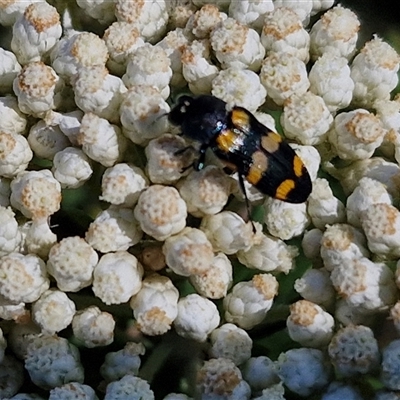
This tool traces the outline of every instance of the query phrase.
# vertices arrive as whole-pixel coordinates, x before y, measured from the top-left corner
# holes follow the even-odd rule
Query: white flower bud
[[[396,339],[391,342],[384,348],[382,352],[381,373],[380,379],[385,387],[394,391],[397,391],[399,390],[400,386],[399,375],[398,375],[400,347],[400,340]],[[393,395],[396,396],[396,392],[393,392]]]
[[[4,208],[6,207],[0,206],[0,257],[13,252],[17,250],[21,242],[22,237],[20,232],[18,228],[18,224],[14,213],[10,207]]]
[[[33,157],[32,151],[26,138],[18,133],[8,133],[0,131],[0,176],[8,178],[12,178],[26,169],[30,161]]]
[[[256,109],[264,103],[267,93],[264,87],[260,82],[260,77],[254,72],[247,69],[239,69],[236,67],[231,67],[225,70],[221,70],[214,80],[212,82],[212,94],[217,97],[227,102],[229,106],[240,106],[245,108],[252,112],[256,111]]]
[[[59,113],[54,111],[50,111],[46,114],[44,118],[45,122],[49,125],[58,125],[61,130],[74,146],[79,146],[78,140],[81,123],[82,118],[84,114],[81,110],[78,109],[68,113]]]
[[[47,276],[45,262],[35,255],[24,255],[17,253],[11,253],[0,258],[0,301],[6,303],[15,305],[23,302],[30,303],[38,299],[49,287],[50,282]]]
[[[8,96],[4,97],[0,97],[0,132],[11,133],[15,133],[24,134],[26,129],[27,123],[27,119],[26,115],[22,113],[19,109],[17,99],[12,96]],[[0,69],[1,67],[1,47],[0,49]],[[1,69],[0,71],[0,77],[1,75]],[[8,92],[11,92],[11,88]],[[1,83],[1,77],[0,80]],[[11,84],[12,87],[12,81]]]
[[[229,16],[233,18],[242,24],[250,27],[258,31],[262,28],[265,16],[274,9],[274,4],[272,0],[265,0],[260,2],[251,0],[243,0],[241,1],[236,1],[230,2],[229,7]]]
[[[0,12],[0,24],[4,26],[11,26],[15,23],[17,19],[23,15],[26,8],[31,4],[44,1],[45,0],[28,0],[26,1],[18,1],[8,2],[1,5]]]
[[[320,229],[314,228],[305,232],[303,236],[301,245],[305,256],[312,261],[315,266],[321,266],[322,260],[320,256],[321,242],[322,237],[323,233]]]
[[[35,323],[39,325],[43,333],[53,334],[66,328],[71,323],[76,310],[74,302],[71,301],[64,292],[51,289],[44,292],[38,300],[32,304],[32,317]]]
[[[48,111],[57,108],[61,101],[61,90],[64,85],[63,81],[59,78],[53,69],[41,62],[31,62],[23,67],[13,82],[13,89],[18,99],[18,106],[23,113],[30,114],[36,117],[41,117]]]
[[[114,9],[114,3],[107,0],[77,0],[77,5],[84,10],[86,14],[98,22],[103,25],[108,25],[115,20]]]
[[[96,393],[90,386],[81,383],[75,382],[72,382],[61,385],[63,386],[56,387],[49,392],[49,396],[48,400],[55,400],[64,399],[75,396],[75,397],[87,400],[98,400]],[[29,398],[24,400],[30,400]]]
[[[260,73],[260,78],[262,85],[266,88],[268,96],[278,105],[282,105],[285,99],[289,98],[291,95],[296,94],[300,96],[306,93],[310,85],[307,74],[305,63],[293,55],[281,52],[271,52],[263,61]]]
[[[82,341],[85,347],[91,348],[101,346],[106,346],[112,343],[114,339],[114,332],[115,322],[112,315],[107,312],[102,312],[97,306],[91,306],[81,310],[77,311],[72,321],[72,327],[74,335],[78,340]]]
[[[259,274],[254,276],[252,280],[247,282],[240,282],[235,285],[230,293],[223,299],[223,305],[225,312],[225,320],[235,324],[244,329],[251,329],[262,321],[271,307],[275,296],[278,292],[278,283],[275,277],[270,274]]]
[[[220,317],[217,308],[213,302],[197,294],[191,294],[178,300],[178,314],[174,322],[174,326],[177,333],[184,338],[189,338],[200,342],[204,342],[208,336],[220,323]]]
[[[105,119],[99,117],[92,113],[87,113],[83,116],[80,128],[80,132],[78,138],[78,143],[82,146],[82,150],[92,159],[109,168],[121,159],[127,146],[127,139],[123,136],[119,127],[111,124]]]
[[[58,288],[63,291],[70,291],[75,292],[85,287],[89,286],[92,282],[92,276],[94,268],[98,261],[98,256],[91,246],[86,243],[84,239],[76,236],[74,237],[68,237],[62,240],[51,248],[48,259],[47,266],[48,271],[56,280]]]
[[[94,270],[93,277],[93,293],[102,300],[102,302],[108,305],[125,303],[140,290],[142,282],[143,269],[136,257],[125,251],[121,251],[114,253],[109,253],[102,256],[99,261]]]
[[[99,213],[95,219],[90,225],[85,237],[86,241],[95,249],[103,253],[118,251],[124,251],[139,242],[142,236],[142,231],[140,230],[133,214],[133,210],[129,208],[125,208],[111,205],[109,208]]]
[[[152,185],[143,192],[141,194],[134,210],[135,217],[140,224],[140,226],[143,231],[157,240],[162,241],[168,237],[179,232],[185,227],[186,223],[187,209],[184,200],[180,197],[179,193],[175,188],[161,185]]]
[[[130,300],[130,305],[133,310],[133,313],[136,320],[137,328],[146,335],[161,335],[167,332],[170,328],[178,313],[178,303],[179,293],[169,278],[154,274],[143,280],[141,290]]]
[[[46,2],[37,2],[29,5],[25,10],[23,16],[19,18],[13,26],[13,34],[11,42],[11,47],[21,64],[26,64],[33,61],[39,61],[48,54],[55,45],[61,36],[62,30],[60,19],[57,9]]]
[[[209,37],[211,32],[218,24],[222,22],[227,18],[226,14],[220,11],[217,4],[213,4],[212,2],[203,5],[191,15],[185,27],[185,31],[188,31],[192,34],[198,39],[204,39]]]
[[[139,399],[153,400],[155,399],[153,391],[150,388],[150,386],[147,381],[138,377],[128,374],[123,377],[119,380],[111,382],[107,385],[106,392],[103,400],[115,400],[124,395],[129,392],[129,396]],[[129,1],[128,4],[136,4],[136,3]]]
[[[287,327],[290,338],[305,347],[311,347],[316,348],[326,346],[330,341],[333,335],[334,327],[335,323],[332,315],[326,312],[318,305],[306,300],[300,300],[290,306],[290,314],[287,320]]]
[[[93,170],[91,166],[91,161],[82,150],[74,147],[66,147],[66,148],[58,152],[54,155],[52,171],[55,178],[59,181],[62,188],[69,188],[74,189],[81,186],[92,176]]]
[[[100,200],[106,201],[112,204],[124,207],[132,207],[136,204],[141,192],[148,187],[149,182],[143,171],[139,168],[133,165],[125,163],[120,163],[105,170],[102,179],[102,193],[100,197]]]

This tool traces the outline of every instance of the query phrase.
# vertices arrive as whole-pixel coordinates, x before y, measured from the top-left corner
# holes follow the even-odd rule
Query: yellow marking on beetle
[[[293,170],[294,172],[297,177],[301,177],[303,174],[304,163],[302,161],[297,155],[295,155],[293,161]]]
[[[280,143],[283,139],[279,135],[273,132],[269,132],[267,135],[263,135],[261,139],[261,145],[267,152],[271,154],[279,150]]]
[[[248,182],[254,185],[255,185],[260,181],[263,176],[263,175],[268,168],[268,159],[266,155],[262,152],[260,151],[255,151],[252,155],[252,164],[247,174],[246,178]]]
[[[234,109],[233,109],[231,113],[231,121],[234,126],[236,126],[244,128],[248,128],[249,124],[249,117],[247,113],[242,110]]]
[[[219,149],[227,153],[231,152],[233,149],[241,145],[241,140],[239,144],[238,141],[238,135],[231,130],[228,129],[221,131],[221,133],[217,136],[216,141],[218,145]]]
[[[275,198],[282,200],[286,200],[288,198],[288,194],[295,188],[295,182],[291,179],[286,179],[280,184],[276,190]]]

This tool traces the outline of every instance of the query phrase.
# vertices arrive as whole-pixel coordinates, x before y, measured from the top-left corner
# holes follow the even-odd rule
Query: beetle
[[[300,158],[285,140],[278,134],[259,122],[253,114],[243,107],[235,106],[229,109],[226,102],[212,95],[202,95],[195,97],[184,95],[179,98],[178,102],[169,114],[168,118],[171,123],[180,127],[182,135],[200,143],[199,158],[193,165],[197,171],[204,167],[206,149],[210,148],[218,158],[222,160],[229,170],[238,172],[240,186],[244,194],[248,206],[248,201],[244,185],[244,178],[258,189],[261,193],[289,203],[302,203],[306,201],[312,190],[312,183],[308,171]]]

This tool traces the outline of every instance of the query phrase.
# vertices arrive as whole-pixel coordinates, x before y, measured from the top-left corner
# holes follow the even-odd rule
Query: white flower
[[[127,398],[127,394],[134,399],[139,399],[154,400],[154,394],[149,385],[147,381],[138,377],[128,374],[119,380],[112,382],[107,385],[106,392],[103,400],[123,400]],[[129,0],[128,4],[136,4],[130,1]]]
[[[305,145],[315,145],[320,144],[326,139],[328,131],[333,121],[333,118],[324,102],[322,98],[309,91],[301,95],[294,94],[285,100],[283,112],[281,115],[281,122],[285,137],[296,140],[298,142]]]
[[[358,32],[360,28],[360,23],[355,13],[350,10],[338,5],[323,14],[321,18],[311,27],[310,36],[311,41],[310,46],[311,59],[315,61],[319,57],[326,53],[330,53],[337,56],[350,59],[356,50],[356,44],[358,37]]]
[[[285,99],[289,98],[292,94],[302,95],[307,91],[310,85],[307,74],[305,63],[293,55],[282,52],[271,52],[263,61],[260,73],[260,78],[262,85],[266,88],[268,96],[278,105],[282,105]]]
[[[8,133],[0,131],[0,176],[8,178],[12,178],[26,169],[29,163],[33,157],[33,153],[26,138],[18,133]]]
[[[347,199],[346,206],[347,219],[350,224],[357,228],[361,228],[361,220],[363,213],[370,205],[380,203],[391,204],[391,198],[386,189],[385,185],[378,181],[364,176],[359,182],[358,185]]]
[[[93,113],[102,118],[106,119],[112,123],[119,123],[119,108],[123,98],[123,94],[127,90],[121,78],[115,76],[108,73],[107,69],[102,65],[95,65],[87,67],[79,67],[76,73],[71,80],[74,93],[74,99],[77,106],[86,113]]]
[[[104,41],[92,32],[81,32],[83,33],[72,32],[64,36],[53,49],[51,53],[52,66],[57,73],[65,79],[68,80],[77,72],[79,67],[104,66],[108,58],[108,52]]]
[[[339,199],[334,196],[327,179],[321,178],[317,178],[313,183],[313,189],[308,200],[307,210],[313,224],[316,228],[323,229],[328,225],[345,222],[346,217],[344,204]]]
[[[360,219],[361,225],[367,238],[369,248],[372,252],[381,256],[396,259],[400,256],[400,214],[399,210],[390,204],[384,203],[375,203],[366,208],[361,214]]]
[[[293,204],[271,198],[267,198],[264,204],[264,208],[265,212],[264,217],[264,222],[266,225],[268,230],[271,235],[283,240],[287,240],[302,234],[310,223],[310,220],[306,210],[307,208],[307,203]]]
[[[250,359],[253,342],[252,340],[246,331],[230,323],[226,323],[213,331],[210,336],[210,341],[211,347],[209,350],[210,357],[215,358],[224,358],[232,360],[237,365],[239,365]]]
[[[135,50],[130,56],[127,63],[126,72],[123,76],[122,79],[126,87],[130,88],[141,85],[154,87],[160,92],[162,97],[164,100],[168,98],[170,93],[169,83],[172,76],[172,70],[170,66],[170,60],[164,50],[159,46],[153,46],[148,43],[146,43]]]
[[[188,31],[192,34],[198,39],[202,39],[209,38],[211,32],[218,24],[226,19],[227,15],[219,10],[218,5],[211,2],[202,6],[192,14],[187,22],[185,27],[185,31]]]
[[[394,304],[397,299],[397,290],[393,274],[389,267],[382,263],[375,263],[366,258],[360,258],[347,261],[347,263],[337,266],[331,273],[331,281],[339,296],[345,299],[348,304],[352,307],[357,307],[359,312],[377,312],[385,309]]]
[[[56,387],[49,392],[49,400],[54,400],[67,399],[74,396],[83,400],[98,400],[95,391],[89,386],[81,383],[75,382],[71,382],[63,385],[59,387]],[[24,400],[30,400],[29,398]]]
[[[164,276],[153,274],[143,280],[141,290],[130,300],[130,305],[133,310],[137,328],[143,333],[151,336],[164,334],[170,329],[173,322],[177,316],[178,310],[178,305],[179,292],[170,279]]]
[[[202,220],[200,227],[205,233],[212,244],[214,251],[220,251],[228,255],[234,254],[240,250],[248,250],[252,243],[253,236],[251,223],[245,223],[243,219],[236,213],[229,211],[223,211],[214,215],[206,215]]]
[[[151,86],[140,86],[131,87],[124,95],[124,98],[120,108],[120,118],[124,134],[126,136],[135,143],[145,145],[150,140],[160,136],[167,131],[169,125],[166,116],[169,112],[170,108],[163,98],[160,92],[155,88]]]
[[[359,325],[345,327],[341,329],[334,335],[328,348],[328,352],[331,360],[337,372],[350,377],[357,374],[366,374],[375,370],[379,363],[380,357],[378,343],[374,336],[373,331],[368,327]]]
[[[178,135],[164,134],[151,140],[145,148],[145,152],[147,159],[146,171],[152,183],[168,184],[175,183],[181,178],[193,163],[197,152],[189,147],[185,139]]]
[[[330,341],[332,337],[335,323],[334,319],[331,314],[327,313],[318,305],[306,300],[301,300],[294,303],[290,306],[290,314],[286,321],[289,335],[291,339],[299,343],[303,346],[317,348],[326,346]]]
[[[242,24],[250,27],[258,31],[262,28],[264,19],[267,13],[272,12],[274,8],[274,4],[272,0],[265,0],[261,1],[255,0],[243,0],[241,1],[234,1],[230,2],[229,7],[229,15],[236,20]]]
[[[216,214],[222,210],[228,201],[231,190],[231,182],[228,176],[219,168],[215,166],[209,165],[199,171],[193,171],[179,184],[179,191],[182,197],[185,201],[187,205],[189,213],[197,217],[200,217],[209,214]]]
[[[191,294],[178,300],[178,314],[174,321],[174,326],[177,333],[184,338],[189,338],[200,342],[204,342],[208,336],[220,323],[220,317],[217,308],[213,302],[197,294]]]
[[[207,400],[227,398],[234,400],[245,399],[249,399],[251,394],[251,389],[247,382],[243,379],[242,374],[238,367],[229,359],[221,358],[217,358],[204,362],[203,366],[199,369],[197,376],[197,390],[203,400]]]
[[[342,265],[346,265],[353,260],[369,256],[369,252],[367,248],[365,236],[357,229],[347,224],[337,224],[327,227],[321,238],[321,256],[324,262],[325,267],[329,272]]]
[[[122,135],[121,130],[117,125],[110,124],[107,120],[92,113],[85,113],[82,119],[78,139],[78,143],[82,146],[82,150],[92,159],[98,162],[106,167],[110,167],[122,159],[123,154],[127,146],[127,139]]]
[[[108,25],[115,19],[114,10],[114,3],[107,0],[77,0],[78,6],[83,9],[85,13],[95,20],[101,24]]]
[[[241,106],[253,112],[264,103],[267,93],[265,88],[260,82],[260,77],[254,72],[247,69],[240,69],[236,67],[231,67],[221,71],[212,81],[212,94],[217,97],[227,102],[230,107],[236,106]]]
[[[320,350],[311,348],[300,348],[288,350],[286,353],[281,353],[277,361],[277,373],[285,385],[293,392],[303,397],[307,397],[316,392],[320,392],[320,390],[328,384],[330,377],[330,367],[328,362],[325,358],[324,352]]]
[[[244,25],[232,18],[227,18],[214,27],[210,35],[210,43],[216,57],[221,64],[223,69],[231,67],[242,69],[248,69],[257,71],[265,54],[265,50],[261,43],[258,33],[254,30]]]
[[[86,243],[84,239],[76,236],[74,237],[68,237],[62,240],[51,248],[47,264],[48,271],[55,279],[60,290],[76,292],[85,287],[89,286],[92,282],[92,276],[94,268],[98,261],[98,255],[91,246]]]
[[[51,215],[59,210],[61,201],[61,187],[59,183],[48,169],[44,169],[39,171],[25,171],[17,176],[11,183],[11,205],[23,213],[27,218],[40,219]]]
[[[252,280],[247,282],[240,282],[235,285],[230,293],[223,299],[223,305],[225,312],[225,321],[234,323],[244,329],[251,329],[262,321],[271,307],[275,296],[278,292],[278,283],[275,277],[270,274],[259,274],[254,276]]]
[[[357,160],[370,158],[374,152],[381,144],[386,133],[386,129],[384,129],[379,119],[373,114],[364,109],[358,109],[348,112],[344,112],[337,115],[334,120],[334,123],[328,134],[329,141],[338,155],[341,159],[354,161]]]
[[[108,305],[113,304],[119,304],[128,302],[133,295],[137,294],[140,289],[142,284],[143,268],[136,257],[125,251],[119,251],[114,253],[109,253],[102,256],[94,269],[93,276],[93,284],[92,288],[95,295],[100,298],[102,302]]]
[[[314,228],[305,232],[303,236],[301,245],[305,256],[312,261],[314,265],[322,265],[322,260],[320,256],[321,242],[322,237],[323,233],[321,229]]]
[[[36,2],[29,5],[25,10],[24,14],[17,20],[13,26],[13,34],[11,42],[11,48],[21,64],[26,64],[33,61],[39,61],[47,55],[55,45],[60,38],[62,33],[62,29],[60,21],[60,16],[57,11],[57,9],[46,2]]]
[[[53,161],[52,172],[55,178],[60,184],[62,188],[69,188],[74,189],[81,186],[92,176],[93,170],[91,166],[91,161],[82,150],[74,147],[67,147],[64,149],[57,152],[54,156]]]
[[[350,68],[348,64],[348,60],[344,57],[338,56],[328,52],[321,55],[312,66],[308,76],[310,83],[310,91],[323,99],[329,111],[334,112],[340,109],[345,108],[350,104],[353,96],[354,83],[350,75]]]
[[[384,42],[375,35],[374,38],[366,43],[359,53],[354,59],[351,66],[351,77],[355,84],[352,103],[359,106],[370,107],[378,100],[389,100],[391,91],[397,86],[398,80],[397,74],[400,64],[400,56],[388,43]]]
[[[42,2],[44,0],[30,0],[26,1],[18,1],[8,2],[1,5],[0,12],[0,24],[4,26],[11,26],[15,23],[17,19],[23,15],[26,8],[31,4],[38,2]]]
[[[257,269],[265,272],[269,272],[271,271],[289,273],[295,266],[295,258],[298,254],[298,249],[294,246],[290,246],[278,238],[268,235],[263,234],[260,241],[255,243],[247,250],[240,250],[237,254],[238,260],[247,267],[253,269]]]
[[[132,208],[127,208],[111,205],[109,208],[99,213],[93,222],[91,223],[85,236],[86,241],[95,249],[103,253],[128,250],[128,248],[138,243],[142,237],[142,233],[134,216]]]
[[[16,56],[10,51],[8,51],[0,47],[0,94],[12,93],[13,81],[21,70],[21,66],[18,62]],[[0,115],[3,115],[2,110],[2,103],[6,98],[10,101],[16,101],[13,97],[9,96],[9,97],[0,98]],[[2,130],[3,122],[0,118],[0,130]],[[13,115],[9,115],[7,119],[13,118]],[[1,18],[1,9],[0,11],[0,20]]]
[[[71,323],[76,310],[74,302],[70,300],[64,292],[55,289],[51,289],[43,293],[38,300],[35,301],[32,305],[32,317],[35,323],[39,325],[43,333],[49,334],[53,334],[66,328]]]
[[[18,228],[18,224],[14,213],[10,207],[6,207],[0,206],[0,257],[13,252],[17,249],[21,242],[22,237],[20,232]]]
[[[166,261],[168,267],[172,269],[176,274],[184,276],[197,275],[201,275],[207,272],[212,266],[211,264],[214,257],[212,245],[207,238],[204,232],[195,228],[186,227],[180,232],[167,238],[163,246],[163,251]]]
[[[0,258],[0,301],[7,304],[18,304],[22,302],[30,303],[38,299],[42,293],[48,289],[50,283],[47,275],[44,261],[35,255],[24,255],[17,253],[11,253]]]
[[[162,241],[168,237],[179,232],[185,227],[186,223],[187,209],[184,200],[180,197],[179,193],[175,188],[161,185],[152,185],[141,193],[137,204],[134,210],[135,217],[139,223],[142,230],[157,240]]]
[[[166,7],[166,2],[163,0],[155,0],[140,2],[136,2],[121,0],[115,0],[115,14],[118,21],[124,21],[134,23],[139,30],[141,36],[147,41],[151,43],[156,43],[164,34],[166,30],[168,19],[168,15]]]
[[[29,132],[27,139],[30,146],[33,151],[37,157],[43,158],[47,159],[52,160],[57,152],[64,150],[66,147],[70,145],[70,141],[68,139],[57,125],[47,125],[44,120],[41,120],[32,126]]]
[[[212,83],[214,79],[218,74],[219,70],[211,61],[210,46],[209,40],[203,39],[205,40],[195,40],[183,46],[181,58],[182,66],[182,74],[184,79],[188,84],[189,88],[193,94],[208,94],[212,87]]]
[[[81,122],[82,118],[84,114],[81,110],[77,109],[68,113],[61,113],[53,111],[52,110],[46,113],[44,119],[47,125],[58,125],[61,131],[66,135],[74,147],[79,145],[78,139]]]
[[[30,313],[25,306],[25,303],[22,302],[16,305],[10,304],[0,305],[0,317],[4,320],[24,321],[30,314]],[[12,340],[9,335],[9,341],[10,343],[14,340]],[[39,328],[35,325],[36,329],[38,329]]]
[[[291,8],[294,12],[295,11],[305,26],[309,23],[310,15],[313,9],[313,0],[274,0],[274,5],[275,9],[283,7]]]
[[[14,96],[7,96],[3,97],[0,97],[0,132],[9,133],[15,133],[24,134],[26,129],[27,123],[27,116],[20,111],[17,100]],[[0,69],[1,67],[1,49],[0,47]],[[2,81],[1,76],[1,70],[0,73],[0,86]],[[15,77],[16,76],[20,69],[15,73]],[[11,88],[8,92],[11,92]],[[11,83],[12,87],[12,80]]]
[[[232,265],[228,257],[223,253],[217,253],[214,257],[211,263],[211,267],[203,273],[190,276],[190,281],[198,293],[203,296],[212,299],[219,299],[225,297],[229,288],[231,287],[233,279]]]
[[[110,352],[106,354],[104,363],[100,366],[100,372],[103,378],[108,382],[116,381],[125,375],[130,374],[135,376],[138,374],[141,363],[140,355],[141,356],[145,354],[145,346],[141,343],[127,342],[123,349],[115,352]]]
[[[112,204],[124,207],[131,207],[136,204],[141,192],[148,187],[148,180],[143,171],[138,167],[131,164],[124,163],[120,163],[106,169],[102,177],[102,184],[101,182],[102,193],[100,197],[100,200],[106,201]]]
[[[262,26],[261,41],[267,52],[271,51],[288,53],[294,55],[304,62],[307,63],[309,59],[309,53],[310,39],[309,34],[303,27],[303,25],[299,15],[285,3],[285,7],[275,7],[274,11],[270,10],[266,15]],[[268,4],[268,2],[263,2],[264,4]]]
[[[48,390],[60,386],[65,383],[72,382],[82,383],[84,379],[84,372],[83,367],[80,362],[79,351],[74,345],[69,343],[67,339],[55,336],[48,336],[45,335],[36,337],[29,343],[25,360],[25,368],[28,372],[33,383],[43,389]]]
[[[319,305],[325,308],[328,308],[334,304],[337,295],[330,279],[330,274],[325,268],[318,269],[310,268],[301,277],[295,281],[294,288],[304,299]]]
[[[103,38],[106,44],[108,50],[109,56],[107,63],[107,67],[109,68],[110,72],[116,75],[121,76],[125,73],[127,64],[130,56],[137,48],[144,45],[144,41],[140,34],[138,29],[135,24],[121,21],[122,22],[114,22],[105,30]],[[108,0],[104,0],[104,4],[110,4],[113,8],[115,3],[110,3]],[[81,1],[83,0],[78,0],[78,5]]]
[[[25,65],[14,80],[13,85],[13,89],[18,99],[18,106],[23,113],[30,114],[36,117],[41,117],[48,111],[57,108],[62,99],[61,95],[61,91],[64,85],[63,82],[52,68],[39,61],[30,63]]]
[[[383,349],[382,353],[381,372],[380,377],[382,382],[386,388],[396,391],[400,389],[400,383],[398,371],[399,369],[400,342],[400,340],[393,340]]]
[[[110,313],[101,311],[97,306],[89,306],[87,308],[77,311],[72,321],[72,327],[74,336],[79,340],[83,342],[84,346],[90,348],[109,345],[114,341],[114,332],[115,322],[113,317]]]

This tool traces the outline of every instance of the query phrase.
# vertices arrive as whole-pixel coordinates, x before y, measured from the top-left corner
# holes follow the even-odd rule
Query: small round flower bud
[[[128,250],[128,248],[138,243],[142,237],[142,231],[140,230],[131,208],[127,208],[111,205],[109,208],[101,212],[90,225],[85,236],[86,241],[95,249],[103,253]]]
[[[77,0],[77,5],[89,16],[101,24],[107,26],[115,20],[114,9],[114,3],[107,0]]]
[[[242,24],[250,27],[254,29],[259,32],[262,29],[264,20],[267,14],[274,10],[274,4],[272,0],[266,0],[259,2],[255,2],[251,0],[244,0],[240,1],[236,1],[230,2],[229,7],[229,16],[233,18]]]
[[[81,383],[75,382],[71,382],[63,385],[59,387],[55,387],[54,389],[50,390],[48,400],[66,400],[74,397],[78,399],[87,400],[98,400],[95,391],[89,386]],[[22,400],[31,400],[29,399],[19,399]]]
[[[143,171],[139,168],[133,165],[125,163],[120,163],[105,170],[102,179],[102,193],[100,197],[100,200],[106,201],[112,204],[127,208],[132,207],[136,204],[141,192],[148,187],[149,182]]]
[[[71,301],[64,292],[51,289],[44,292],[38,300],[32,304],[32,317],[34,321],[41,329],[43,333],[49,334],[53,334],[66,328],[71,323],[76,310],[74,302]]]
[[[85,347],[91,348],[101,346],[106,346],[112,343],[114,339],[114,332],[115,322],[112,315],[106,312],[102,312],[97,306],[91,306],[81,310],[77,311],[72,321],[72,327],[74,335],[78,340],[82,341]]]
[[[192,34],[198,39],[203,39],[208,38],[213,29],[220,23],[224,21],[227,17],[226,13],[221,12],[216,4],[208,3],[210,4],[205,4],[198,10],[192,14],[185,27],[185,30],[188,30]]]
[[[12,178],[26,169],[30,161],[33,157],[32,151],[26,138],[20,134],[16,133],[8,133],[0,131],[0,176],[8,178]]]
[[[20,111],[18,105],[17,99],[12,96],[8,96],[4,97],[0,97],[0,132],[9,133],[24,134],[26,129],[27,123],[27,116]],[[1,53],[2,49],[0,47],[0,78],[1,76]],[[0,79],[0,94],[1,92],[1,77]],[[11,93],[12,89],[10,89],[7,93]],[[16,72],[15,76],[18,74]],[[12,81],[11,84],[12,87]]]
[[[10,207],[6,207],[0,206],[0,257],[13,252],[17,250],[21,242],[22,238],[21,233],[18,228],[18,224],[14,213]]]
[[[186,223],[187,209],[184,200],[180,197],[179,193],[175,188],[161,185],[152,185],[141,194],[134,210],[135,217],[140,224],[141,229],[146,233],[153,237],[157,240],[162,241],[168,237],[179,232],[185,227]]]
[[[136,322],[138,329],[145,334],[151,336],[164,334],[169,330],[178,313],[178,303],[179,293],[169,278],[154,274],[143,280],[141,289],[136,295],[132,297],[130,303]]]
[[[93,293],[102,300],[102,302],[108,305],[125,303],[140,290],[142,282],[143,269],[136,257],[125,251],[121,251],[114,253],[109,253],[102,256],[99,261],[94,270],[93,277]]]
[[[58,152],[54,155],[52,171],[55,178],[60,184],[62,188],[67,188],[74,189],[81,186],[92,176],[93,170],[91,166],[91,161],[82,150],[74,147],[66,147],[66,148]]]
[[[68,237],[62,240],[51,248],[47,264],[48,271],[55,279],[60,290],[76,292],[85,287],[89,286],[92,282],[92,276],[94,268],[98,261],[98,256],[91,246],[86,243],[84,239],[76,236],[74,237]]]
[[[61,187],[59,183],[53,176],[49,170],[44,169],[39,171],[26,171],[18,175],[11,183],[11,202],[12,206],[19,210],[28,218],[39,219],[47,217],[59,210],[61,201]]]
[[[207,272],[211,268],[211,264],[214,256],[212,246],[203,231],[194,228],[186,227],[182,231],[175,235],[168,237],[164,243],[163,250],[166,260],[167,266],[173,270],[176,274],[184,276],[196,275],[200,275]]]
[[[189,338],[200,342],[204,342],[208,336],[220,323],[220,317],[217,308],[213,302],[197,294],[191,294],[178,300],[178,314],[174,322],[174,326],[177,333],[184,338]]]
[[[150,386],[147,381],[138,377],[128,374],[119,380],[111,382],[107,386],[105,395],[104,400],[115,400],[119,399],[121,400],[128,395],[132,398],[137,399],[155,400],[153,391],[150,388]],[[124,4],[137,4],[130,1]],[[147,2],[143,2],[146,4]]]
[[[318,266],[322,266],[322,260],[320,255],[321,245],[321,241],[323,233],[321,229],[314,228],[305,232],[303,236],[301,245],[305,256],[312,261],[314,265]]]

